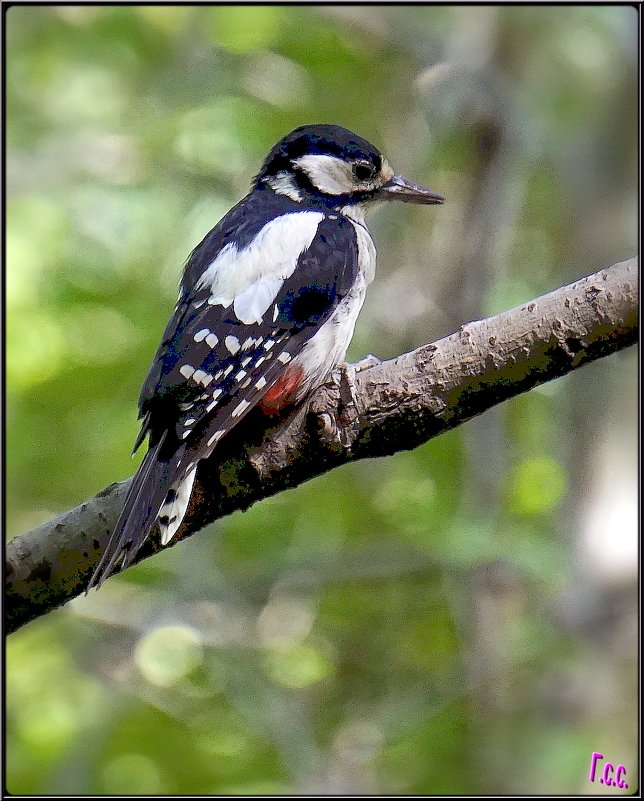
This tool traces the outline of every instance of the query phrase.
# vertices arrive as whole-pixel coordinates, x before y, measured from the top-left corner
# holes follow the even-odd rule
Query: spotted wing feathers
[[[277,279],[265,270],[265,279],[249,284],[256,294],[240,304],[234,299],[211,294],[207,286],[183,292],[175,313],[174,324],[169,326],[143,390],[140,403],[145,429],[160,423],[172,425],[179,440],[186,440],[205,422],[212,423],[213,433],[238,422],[245,408],[256,404],[288,363],[296,357],[310,338],[327,319],[352,286],[357,274],[357,248],[352,226],[345,220],[326,219],[316,222],[316,234],[308,247],[299,253],[292,276]],[[213,282],[217,292],[226,291],[225,282],[218,276]],[[241,251],[237,268],[245,269]]]
[[[262,217],[254,213],[247,221],[243,202],[230,212],[194,251],[186,266],[181,294],[143,388],[139,404],[143,424],[137,445],[149,434],[152,445],[131,485],[122,514],[89,586],[97,586],[120,565],[121,569],[131,563],[158,518],[164,545],[175,535],[187,508],[198,461],[208,457],[220,439],[256,405],[349,292],[358,274],[357,245],[353,226],[343,218],[329,218],[316,211],[313,218],[305,218],[305,231],[292,220],[273,225],[273,239],[264,235],[262,249],[255,247],[264,230],[251,221]],[[237,256],[219,260],[226,247]],[[241,232],[231,247],[231,231]],[[289,234],[292,248],[281,239]]]

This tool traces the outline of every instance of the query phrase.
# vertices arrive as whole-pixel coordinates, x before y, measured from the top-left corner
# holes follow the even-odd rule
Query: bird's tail
[[[177,530],[185,512],[194,479],[194,469],[178,482],[178,474],[182,473],[179,466],[185,454],[185,446],[181,446],[166,458],[163,447],[168,432],[165,432],[157,443],[148,451],[137,472],[128,491],[122,511],[100,561],[88,585],[88,589],[99,587],[114,571],[119,562],[121,571],[130,565],[151,531],[158,517],[175,518],[171,523],[172,533],[168,535],[169,519],[160,520],[164,543],[168,542]]]

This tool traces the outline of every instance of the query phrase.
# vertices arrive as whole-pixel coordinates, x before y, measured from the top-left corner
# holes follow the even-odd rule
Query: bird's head
[[[434,191],[412,183],[394,173],[388,162],[375,146],[345,128],[332,125],[310,125],[297,128],[278,142],[268,154],[255,181],[256,188],[268,186],[279,194],[285,195],[296,201],[306,203],[316,202],[334,208],[363,205],[370,202],[394,199],[421,204],[440,204],[444,199]]]

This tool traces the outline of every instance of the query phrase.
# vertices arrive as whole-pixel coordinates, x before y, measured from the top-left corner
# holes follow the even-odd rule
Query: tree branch
[[[353,460],[386,455],[413,448],[479,414],[498,403],[638,341],[638,261],[634,257],[500,315],[465,325],[452,335],[397,358],[356,372],[350,366],[337,372],[306,404],[281,423],[268,426],[262,414],[252,414],[224,440],[211,459],[201,464],[191,502],[176,542],[221,517]],[[129,484],[129,480],[111,485],[90,500],[7,544],[6,553],[7,628],[10,632],[83,592],[113,529]],[[155,536],[140,551],[137,562],[160,549]]]

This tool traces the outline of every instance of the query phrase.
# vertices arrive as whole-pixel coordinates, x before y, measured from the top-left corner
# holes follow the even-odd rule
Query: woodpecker
[[[441,204],[442,196],[396,175],[383,155],[370,142],[336,125],[309,125],[295,129],[276,144],[265,159],[249,193],[221,219],[193,251],[185,264],[178,300],[140,394],[139,413],[142,424],[133,451],[148,437],[148,450],[130,486],[121,514],[88,588],[97,587],[119,566],[122,570],[130,564],[158,521],[163,546],[173,539],[186,512],[199,462],[210,456],[220,440],[256,406],[271,415],[303,400],[343,361],[375,267],[375,247],[365,224],[365,210],[376,202],[394,199],[419,204]]]

